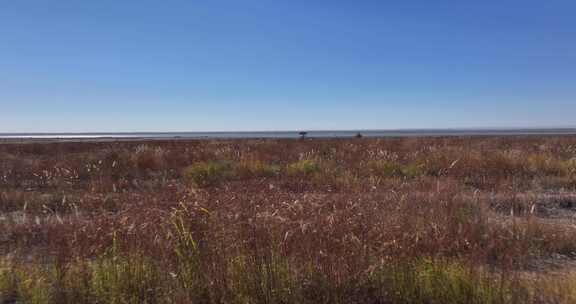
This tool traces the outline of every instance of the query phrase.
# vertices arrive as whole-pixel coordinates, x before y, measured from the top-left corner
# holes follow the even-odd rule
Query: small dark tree
[[[354,136],[357,138],[361,138],[364,136],[359,132]]]
[[[300,138],[303,139],[306,137],[307,133],[308,132],[302,131],[300,133],[299,131]]]

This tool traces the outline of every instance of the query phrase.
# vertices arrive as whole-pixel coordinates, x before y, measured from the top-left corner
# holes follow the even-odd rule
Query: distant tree
[[[354,136],[357,138],[361,138],[364,136],[359,132]]]
[[[308,133],[304,131],[300,131],[302,132],[299,132],[300,138],[303,139],[305,138]]]

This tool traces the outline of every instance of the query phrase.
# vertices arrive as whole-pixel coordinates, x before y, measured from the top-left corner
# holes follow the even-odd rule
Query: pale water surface
[[[0,133],[0,138],[5,139],[71,139],[110,138],[138,138],[161,139],[175,138],[198,139],[215,139],[220,138],[224,139],[245,138],[300,138],[299,131],[260,131],[258,132],[153,132],[115,133]],[[526,128],[524,129],[434,129],[378,130],[358,130],[318,131],[307,131],[306,137],[313,138],[338,138],[355,137],[359,132],[362,136],[371,137],[395,137],[444,136],[474,136],[537,135],[576,135],[576,128],[552,128],[546,129]]]

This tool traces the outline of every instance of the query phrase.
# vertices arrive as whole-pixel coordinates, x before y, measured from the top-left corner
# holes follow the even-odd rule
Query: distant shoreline
[[[143,140],[177,140],[182,139],[186,140],[219,139],[290,139],[301,138],[300,131],[257,131],[255,132],[131,132],[125,132],[111,133],[107,132],[97,133],[0,133],[0,142],[32,142],[75,141],[88,142]],[[305,137],[323,139],[351,138],[360,134],[364,137],[377,138],[412,137],[439,137],[468,136],[541,136],[576,135],[576,128],[524,128],[513,129],[416,129],[394,130],[362,130],[306,131]]]

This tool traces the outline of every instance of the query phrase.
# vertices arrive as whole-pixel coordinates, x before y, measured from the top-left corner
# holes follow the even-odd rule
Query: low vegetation
[[[533,137],[428,138],[276,140],[185,140],[85,142],[0,142],[0,303],[576,303],[576,137]]]
[[[232,177],[232,167],[229,163],[225,162],[219,162],[211,161],[209,162],[199,162],[189,166],[184,169],[182,174],[184,178],[190,182],[195,186],[200,187],[215,186]]]

